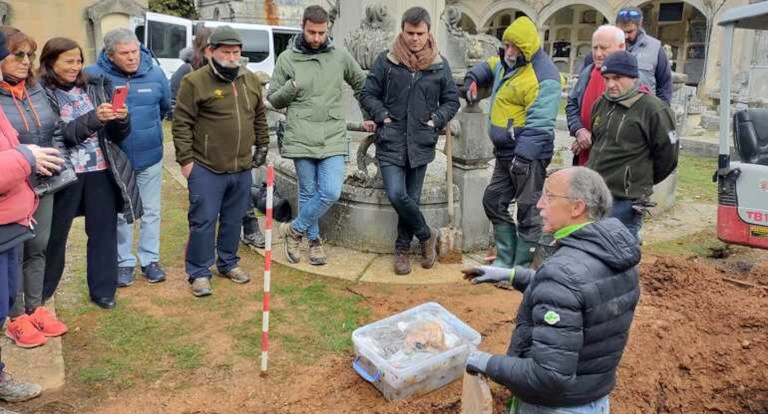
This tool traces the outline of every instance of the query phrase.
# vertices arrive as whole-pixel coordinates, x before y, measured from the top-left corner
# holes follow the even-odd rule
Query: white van
[[[183,63],[179,58],[179,53],[182,49],[192,46],[194,36],[198,27],[207,27],[214,28],[220,26],[227,25],[235,29],[242,35],[244,43],[242,55],[250,60],[246,67],[252,71],[262,71],[271,76],[273,72],[277,56],[289,46],[290,40],[294,35],[301,33],[301,29],[297,27],[288,27],[214,21],[196,21],[157,13],[147,12],[144,22],[136,26],[134,31],[145,46],[151,50],[169,79],[173,74]]]

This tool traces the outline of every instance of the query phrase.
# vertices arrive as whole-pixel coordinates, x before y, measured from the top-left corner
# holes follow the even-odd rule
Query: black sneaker
[[[118,267],[118,287],[127,287],[133,284],[134,280],[133,279],[134,267]]]
[[[141,269],[147,279],[149,283],[157,283],[165,281],[166,277],[166,274],[159,264],[158,262],[153,262],[146,266],[142,266]]]

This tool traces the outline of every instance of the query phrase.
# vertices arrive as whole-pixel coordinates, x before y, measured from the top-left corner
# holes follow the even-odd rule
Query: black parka
[[[517,315],[516,324],[506,356],[496,355],[490,358],[486,372],[491,379],[510,388],[513,394],[528,403],[553,407],[564,407],[588,404],[609,394],[616,384],[616,370],[628,339],[631,324],[640,293],[637,266],[641,257],[639,244],[632,234],[616,218],[608,218],[585,226],[557,241],[558,249],[537,271],[516,267],[513,285],[525,293]]]
[[[438,134],[456,114],[460,107],[458,88],[453,80],[451,70],[447,61],[439,55],[425,71],[411,72],[391,53],[384,51],[377,58],[367,77],[360,99],[361,105],[377,124],[376,145],[376,156],[381,161],[398,166],[415,168],[430,163],[434,158]],[[387,116],[393,121],[389,124],[382,123]],[[427,122],[434,117],[434,127],[430,127]]]
[[[124,214],[126,221],[131,223],[143,215],[143,208],[133,169],[127,156],[117,145],[131,133],[130,116],[123,121],[111,121],[103,125],[97,118],[94,110],[62,126],[64,143],[67,148],[72,148],[90,137],[93,133],[97,133],[99,144],[107,162],[116,186],[121,195],[122,205],[118,207],[118,213]],[[95,109],[101,104],[107,102],[111,102],[113,89],[110,80],[103,76],[88,77],[87,84],[85,89]],[[55,94],[55,85],[45,85],[45,89],[54,111],[60,114],[60,107]]]

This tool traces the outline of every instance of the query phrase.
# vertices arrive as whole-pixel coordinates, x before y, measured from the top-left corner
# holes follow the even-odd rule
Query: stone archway
[[[585,58],[591,53],[592,35],[599,26],[608,22],[610,15],[600,11],[591,5],[581,4],[563,6],[553,13],[541,14],[549,17],[540,23],[540,29],[542,33],[542,46],[545,52],[551,57],[561,73],[578,73],[583,66]]]
[[[615,19],[615,12],[604,0],[555,0],[543,8],[540,13],[538,22],[540,27],[555,14],[562,9],[572,6],[581,5],[590,7],[596,10],[606,18],[609,23],[613,23]]]
[[[534,8],[527,2],[520,0],[505,0],[501,1],[495,1],[483,11],[477,20],[474,21],[478,24],[478,30],[480,31],[489,26],[493,18],[500,12],[507,10],[515,10],[523,13],[536,23],[538,19],[538,14]]]
[[[459,26],[468,31],[469,27],[474,27],[476,33],[469,33],[471,34],[475,34],[480,31],[482,26],[480,25],[481,21],[479,17],[471,10],[460,3],[451,5],[462,13],[462,20]]]
[[[661,1],[639,0],[629,0],[624,6],[634,6],[640,8],[643,12],[643,26],[648,34],[660,40],[662,44],[670,46],[672,55],[670,61],[673,71],[688,74],[688,85],[698,85],[704,73],[707,44],[706,33],[710,16],[707,15],[707,10],[701,0],[669,0]]]

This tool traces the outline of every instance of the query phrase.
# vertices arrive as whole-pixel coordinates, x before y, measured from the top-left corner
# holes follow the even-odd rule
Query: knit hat
[[[0,34],[0,60],[2,60],[6,58],[10,53],[6,45],[6,40],[5,36],[1,31]]]
[[[243,41],[242,36],[236,30],[229,26],[222,26],[215,28],[209,39],[209,44],[213,46],[220,45],[236,45],[243,46]]]
[[[634,55],[626,51],[617,51],[608,55],[605,59],[601,67],[601,74],[605,75],[608,74],[613,74],[637,79],[639,77],[637,61]]]

